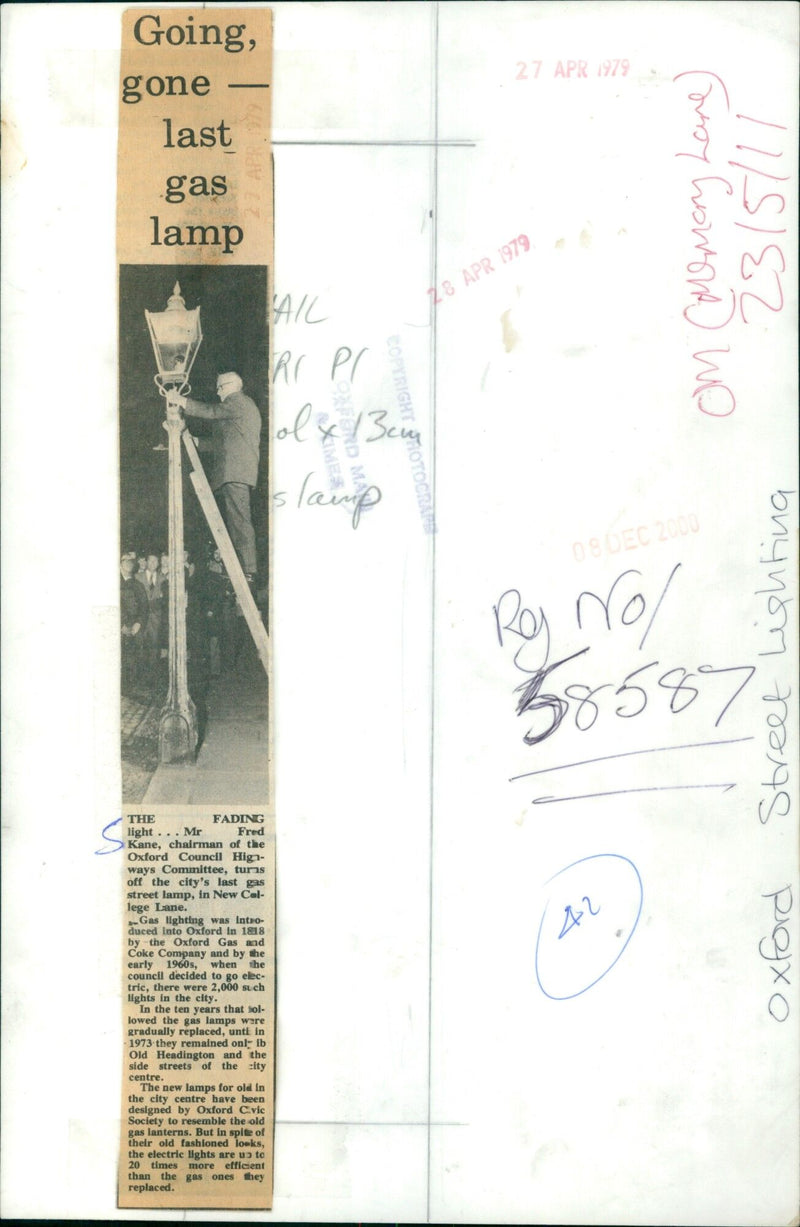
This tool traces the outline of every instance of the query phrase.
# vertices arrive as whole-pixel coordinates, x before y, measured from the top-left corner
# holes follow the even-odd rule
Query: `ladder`
[[[269,638],[261,618],[250,588],[209,484],[192,435],[187,427],[182,433],[183,441],[192,466],[189,476],[214,538],[265,671],[269,678]]]

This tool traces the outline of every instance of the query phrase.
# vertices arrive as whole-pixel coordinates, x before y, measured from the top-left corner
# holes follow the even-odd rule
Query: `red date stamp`
[[[682,515],[662,521],[657,519],[652,525],[639,525],[623,529],[618,532],[610,531],[601,537],[592,537],[586,543],[579,541],[573,543],[572,550],[574,560],[581,563],[588,557],[598,558],[611,556],[624,551],[629,551],[699,532],[700,526],[696,515],[692,513],[687,516]]]
[[[499,263],[508,263],[530,250],[530,242],[527,235],[520,234],[498,249]],[[462,269],[463,284],[467,286],[478,282],[480,276],[486,277],[496,271],[489,257],[485,256]],[[456,288],[451,280],[444,280],[439,286],[428,288],[427,293],[432,296],[433,304],[437,307],[443,300],[439,292],[447,296],[454,296]]]
[[[596,62],[583,59],[574,60],[568,59],[555,61],[555,65],[549,65],[540,60],[517,61],[515,79],[519,81],[528,81],[546,77],[569,79],[587,79],[595,77],[606,77],[627,76],[630,70],[630,61],[626,58],[621,59],[606,59]]]

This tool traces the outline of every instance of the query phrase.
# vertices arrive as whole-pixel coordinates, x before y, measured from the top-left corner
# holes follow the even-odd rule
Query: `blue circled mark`
[[[571,891],[552,891],[542,915],[536,940],[535,973],[541,991],[551,1000],[568,1000],[581,995],[605,977],[623,954],[638,924],[643,904],[643,888],[641,878],[634,863],[620,854],[605,853],[586,857],[571,863],[548,880],[547,886],[558,881],[578,866],[592,866],[573,875],[575,885]],[[562,972],[562,978],[574,977],[575,985],[563,983],[556,992],[550,976],[543,976],[542,963],[554,963],[554,955],[568,950],[577,966]],[[585,887],[587,876],[596,878],[601,878],[589,887],[592,904],[588,909],[589,914],[583,924],[578,923],[584,912],[579,912],[575,920],[570,898],[580,897],[581,902],[588,902],[587,895],[580,895],[580,887]],[[565,914],[573,923],[564,922],[559,933],[557,920],[544,927],[551,905],[558,905],[553,910],[553,915]],[[609,928],[600,929],[594,919],[602,910]],[[603,949],[612,941],[613,958],[607,963]],[[554,980],[559,980],[559,963],[566,963],[563,958],[555,960]],[[616,940],[628,929],[621,947],[617,948]],[[589,935],[583,947],[577,945],[581,935]],[[571,942],[560,940],[567,934],[575,934]],[[609,887],[616,898],[608,898]],[[603,878],[612,879],[605,884],[605,896]]]
[[[106,824],[102,831],[102,837],[106,842],[112,846],[105,846],[95,850],[95,855],[105,855],[119,851],[124,848],[124,841],[120,840],[117,836],[107,834],[110,829],[122,822],[122,818],[120,817]]]

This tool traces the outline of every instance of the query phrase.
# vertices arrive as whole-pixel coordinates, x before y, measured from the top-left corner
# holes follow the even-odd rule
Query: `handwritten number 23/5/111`
[[[786,228],[777,227],[778,215],[784,212],[786,198],[778,191],[764,192],[756,205],[748,196],[748,174],[759,175],[776,182],[786,181],[789,177],[773,174],[774,159],[782,157],[782,151],[761,149],[749,144],[737,144],[737,150],[769,159],[760,168],[729,160],[729,166],[745,171],[742,187],[742,204],[748,216],[748,222],[734,222],[742,228],[769,235],[786,234]],[[749,251],[743,253],[740,263],[740,273],[743,281],[749,282],[758,277],[757,288],[761,289],[762,277],[772,275],[777,298],[774,303],[748,289],[739,295],[739,308],[743,322],[748,325],[752,319],[745,313],[745,299],[751,299],[774,313],[780,312],[785,304],[780,275],[786,271],[786,263],[781,247],[774,242],[768,242],[757,257]],[[787,131],[782,125],[772,124],[739,114],[736,118],[759,125],[759,134],[762,126]],[[776,199],[780,203],[773,207],[775,216],[756,216],[766,201]],[[770,224],[766,227],[762,224],[766,219]],[[735,294],[732,307],[735,313]],[[731,185],[723,180],[727,184],[730,195]],[[756,160],[748,156],[748,161]]]

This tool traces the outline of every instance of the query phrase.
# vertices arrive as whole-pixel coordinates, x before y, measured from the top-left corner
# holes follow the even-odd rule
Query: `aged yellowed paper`
[[[121,711],[126,911],[123,965],[124,1059],[119,1185],[119,1207],[265,1208],[271,1205],[274,1049],[274,828],[270,701],[269,312],[272,257],[272,181],[270,145],[271,15],[267,9],[133,9],[123,13],[118,178]]]

